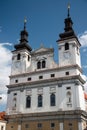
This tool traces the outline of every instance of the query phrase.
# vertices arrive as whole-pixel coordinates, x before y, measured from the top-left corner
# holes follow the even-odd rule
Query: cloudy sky
[[[58,61],[57,45],[56,41],[59,37],[59,34],[63,32],[64,30],[64,20],[67,16],[67,6],[68,2],[69,2],[71,6],[70,11],[70,15],[72,19],[73,23],[73,27],[82,45],[80,50],[81,54],[82,67],[83,71],[83,76],[84,74],[86,78],[87,76],[87,14],[86,16],[87,8],[87,0],[76,0],[78,1],[70,0],[22,0],[0,0],[0,95],[2,98],[2,100],[0,100],[0,111],[1,111],[5,110],[6,106],[6,97],[7,90],[6,85],[9,84],[9,80],[8,76],[10,75],[11,69],[11,52],[14,48],[14,44],[18,43],[18,42],[20,38],[20,32],[23,28],[24,20],[25,16],[27,19],[27,30],[29,33],[29,43],[33,49],[37,49],[42,43],[46,47],[54,47],[55,51],[55,56],[54,54],[55,61]]]

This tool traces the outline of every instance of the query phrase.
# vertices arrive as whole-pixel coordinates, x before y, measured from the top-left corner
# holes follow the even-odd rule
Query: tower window
[[[38,107],[42,107],[42,95],[38,95]]]
[[[30,60],[30,56],[28,54],[28,62]]]
[[[15,96],[18,94],[16,93],[12,94]]]
[[[31,98],[32,97],[28,96],[26,98],[26,108],[30,108],[31,106]]]
[[[55,94],[53,92],[50,96],[50,104],[51,106],[55,106]]]
[[[65,50],[69,50],[69,43],[65,43]]]
[[[18,80],[15,80],[15,83],[18,83]]]
[[[20,52],[17,56],[17,60],[20,60],[21,54],[20,56]]]

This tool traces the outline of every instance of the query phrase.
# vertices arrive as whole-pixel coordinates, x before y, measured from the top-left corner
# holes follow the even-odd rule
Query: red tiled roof
[[[4,118],[5,112],[3,111],[4,112],[0,112],[0,120],[4,120]]]

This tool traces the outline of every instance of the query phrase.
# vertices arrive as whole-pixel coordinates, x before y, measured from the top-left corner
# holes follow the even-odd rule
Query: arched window
[[[45,68],[46,64],[44,59],[42,62],[42,68]]]
[[[53,92],[50,96],[50,104],[51,106],[55,106],[55,94]]]
[[[71,103],[71,92],[69,90],[67,93],[67,103]]]
[[[20,60],[20,55],[21,57],[20,52],[17,56],[17,60]]]
[[[32,97],[28,96],[26,98],[26,108],[30,108],[31,106],[31,98]]]
[[[65,50],[69,50],[69,43],[65,43]]]
[[[42,107],[42,95],[38,95],[38,107]]]
[[[39,60],[37,63],[37,69],[40,69],[41,67],[41,62]]]

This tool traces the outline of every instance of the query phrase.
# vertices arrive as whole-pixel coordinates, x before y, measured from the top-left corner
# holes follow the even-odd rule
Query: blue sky
[[[42,43],[45,47],[53,47],[55,50],[55,61],[59,60],[58,59],[57,45],[56,41],[59,37],[59,34],[63,32],[64,30],[64,20],[67,16],[67,6],[69,2],[71,6],[70,11],[70,15],[74,24],[73,25],[74,30],[79,38],[81,42],[82,45],[81,50],[81,55],[83,74],[87,75],[87,27],[87,14],[86,16],[87,8],[87,0],[59,0],[10,0],[0,0],[0,58],[2,59],[0,62],[0,73],[2,73],[2,75],[0,75],[0,93],[3,98],[3,99],[0,103],[0,111],[5,110],[6,98],[6,90],[5,85],[9,83],[8,80],[8,75],[10,75],[10,67],[11,55],[10,50],[11,52],[14,48],[14,44],[18,43],[18,41],[20,38],[20,31],[23,29],[24,21],[25,16],[27,19],[27,30],[29,34],[29,43],[33,49],[35,49],[39,48]],[[4,105],[1,104],[4,102]]]

